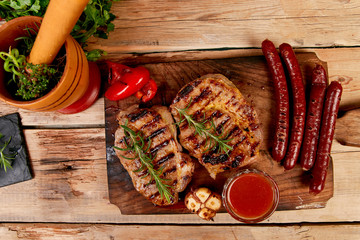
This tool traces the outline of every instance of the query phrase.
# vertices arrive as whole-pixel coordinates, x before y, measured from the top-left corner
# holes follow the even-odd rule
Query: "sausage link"
[[[320,133],[318,148],[316,156],[316,160],[314,166],[312,170],[312,177],[310,184],[310,193],[317,194],[321,192],[324,188],[330,159],[330,153],[335,129],[335,125],[340,102],[341,98],[342,91],[342,87],[340,83],[333,81],[329,86],[327,90],[326,95]]]
[[[304,131],[306,110],[305,93],[302,75],[300,67],[294,52],[291,46],[286,43],[282,43],[279,48],[281,55],[284,61],[288,71],[290,75],[292,92],[293,98],[293,119],[290,137],[288,150],[285,157],[284,164],[284,168],[288,170],[292,169],[295,165],[299,156]]]
[[[308,107],[305,126],[305,130],[302,148],[300,158],[300,164],[304,170],[310,170],[313,166],[316,156],[317,145],[319,137],[321,118],[324,100],[327,83],[327,78],[325,69],[321,65],[317,65],[312,72],[312,76],[310,90],[310,97],[308,103]]]
[[[262,51],[265,57],[270,71],[274,86],[275,100],[276,109],[275,116],[275,133],[273,142],[272,155],[273,159],[277,161],[281,161],[285,156],[287,148],[289,131],[289,97],[285,74],[281,61],[280,57],[274,45],[270,40],[267,39],[262,42]]]

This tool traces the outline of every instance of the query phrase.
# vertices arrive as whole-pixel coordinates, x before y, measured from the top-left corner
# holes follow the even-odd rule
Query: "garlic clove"
[[[195,194],[199,199],[202,203],[205,203],[208,198],[211,194],[212,193],[210,189],[204,187],[197,189],[195,192]]]
[[[215,193],[212,193],[212,194],[207,200],[205,203],[205,207],[206,207],[215,211],[217,211],[221,208],[221,204],[222,204],[220,195]]]
[[[195,213],[200,209],[201,205],[201,203],[197,201],[196,200],[192,194],[187,194],[187,196],[185,198],[185,204],[188,209],[192,212]]]
[[[213,218],[216,214],[216,212],[214,210],[206,208],[202,208],[202,210],[201,208],[198,214],[199,217],[203,219],[208,221],[213,219]]]

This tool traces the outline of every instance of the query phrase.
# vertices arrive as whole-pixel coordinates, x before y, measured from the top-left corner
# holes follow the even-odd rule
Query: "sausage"
[[[270,40],[267,39],[262,42],[262,51],[265,57],[270,71],[274,86],[275,100],[276,107],[275,118],[275,133],[273,141],[272,155],[273,159],[277,161],[281,161],[285,156],[287,148],[289,131],[289,97],[287,84],[285,75],[283,67],[281,61],[280,57],[274,45]]]
[[[313,69],[310,90],[310,95],[308,103],[308,107],[305,126],[305,130],[302,148],[300,158],[300,163],[303,169],[307,171],[311,169],[315,161],[316,155],[317,145],[319,137],[321,118],[324,100],[327,83],[327,77],[325,69],[320,65],[315,65],[317,66]]]
[[[327,172],[330,160],[330,155],[331,147],[335,129],[335,125],[340,102],[341,98],[342,91],[342,87],[339,82],[333,81],[329,86],[327,90],[325,100],[321,126],[320,133],[318,148],[316,156],[316,160],[314,166],[312,170],[312,174],[313,178],[311,179],[310,184],[309,192],[313,194],[318,194],[324,189]]]
[[[293,115],[291,132],[289,142],[288,150],[285,157],[284,164],[284,168],[288,170],[292,169],[295,165],[299,156],[301,146],[303,137],[305,122],[306,108],[305,93],[302,75],[300,67],[294,52],[291,46],[286,43],[282,43],[279,47],[281,55],[284,61],[290,76],[292,93],[293,97]]]

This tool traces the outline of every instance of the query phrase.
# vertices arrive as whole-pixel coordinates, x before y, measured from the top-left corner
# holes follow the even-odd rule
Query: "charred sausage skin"
[[[321,118],[323,106],[327,84],[327,77],[325,69],[321,65],[317,65],[313,70],[312,74],[310,90],[310,97],[308,103],[308,109],[306,119],[305,131],[304,136],[302,148],[300,158],[300,163],[303,169],[307,171],[311,169],[315,161],[316,155],[317,145],[319,137]]]
[[[279,48],[282,58],[284,61],[290,76],[292,93],[293,97],[293,115],[291,132],[289,142],[288,150],[285,157],[284,164],[284,168],[288,170],[292,169],[295,165],[299,156],[301,146],[303,137],[305,123],[306,111],[305,91],[304,88],[303,79],[300,67],[294,52],[291,46],[286,43],[282,43]]]
[[[287,148],[289,131],[289,96],[287,84],[285,75],[281,60],[279,55],[274,45],[270,40],[267,39],[262,42],[262,51],[266,59],[267,64],[270,71],[271,77],[273,81],[275,98],[276,109],[275,116],[275,133],[273,141],[272,155],[273,159],[280,162],[285,156]]]
[[[329,86],[326,92],[326,96],[324,106],[318,147],[315,164],[312,170],[312,177],[310,184],[310,193],[317,194],[321,192],[324,188],[329,164],[330,160],[330,153],[335,129],[335,125],[340,102],[341,98],[342,91],[342,87],[339,82],[333,81]]]

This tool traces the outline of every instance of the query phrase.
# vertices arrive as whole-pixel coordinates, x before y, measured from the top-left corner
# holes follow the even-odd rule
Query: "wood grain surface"
[[[325,191],[316,196],[310,195],[308,188],[311,177],[310,173],[303,172],[299,166],[290,171],[284,171],[283,166],[274,161],[269,154],[272,145],[274,122],[275,103],[273,86],[265,59],[261,56],[238,58],[215,59],[159,63],[151,63],[143,65],[149,70],[152,77],[157,83],[159,90],[155,98],[146,107],[157,105],[169,106],[180,89],[186,84],[205,74],[212,73],[219,73],[224,75],[236,85],[248,103],[253,106],[259,117],[260,124],[263,134],[263,141],[257,161],[249,167],[265,171],[273,177],[279,186],[280,198],[278,210],[288,210],[325,207],[327,200],[333,196],[333,169],[330,165]],[[114,143],[114,134],[118,126],[116,119],[116,113],[138,102],[135,97],[115,102],[105,99],[106,141],[107,146],[108,176],[110,202],[118,206],[123,214],[189,213],[184,204],[184,196],[190,188],[205,186],[221,194],[225,180],[235,172],[230,172],[219,175],[215,181],[211,178],[206,170],[197,163],[192,180],[186,190],[180,196],[179,204],[169,207],[156,207],[134,189],[131,178],[121,164],[112,147]],[[300,53],[297,55],[304,77],[304,82],[310,82],[312,71],[316,64],[321,64],[327,69],[326,63],[319,60],[314,53]],[[226,212],[222,208],[220,212]]]
[[[1,188],[0,221],[0,239],[170,239],[175,237],[179,239],[300,239],[359,239],[360,227],[358,223],[360,219],[360,161],[359,135],[357,131],[360,121],[357,110],[348,110],[360,107],[360,2],[348,0],[298,0],[262,0],[256,1],[214,0],[202,1],[184,0],[180,1],[142,0],[121,0],[113,4],[112,12],[116,15],[114,31],[105,39],[90,38],[88,49],[104,48],[109,54],[104,59],[137,63],[177,61],[255,56],[261,55],[260,44],[266,37],[278,45],[286,41],[295,47],[297,52],[315,52],[322,61],[327,62],[329,79],[340,81],[344,89],[341,101],[341,114],[337,124],[332,149],[334,181],[334,195],[327,203],[326,208],[283,211],[276,211],[264,224],[245,226],[239,224],[226,213],[219,213],[215,218],[215,222],[205,222],[191,214],[131,215],[124,215],[109,200],[106,160],[104,99],[100,98],[91,108],[79,114],[63,115],[55,112],[39,113],[18,109],[0,102],[0,115],[16,112],[20,113],[35,178],[29,181]],[[94,224],[66,224],[62,223],[98,223]],[[26,224],[20,222],[34,222]]]
[[[146,0],[148,1],[124,0],[113,4],[113,11],[117,17],[114,22],[116,31],[106,40],[94,40],[88,47],[95,48],[101,47],[113,55],[126,52],[136,52],[173,51],[222,48],[251,48],[261,46],[261,42],[266,38],[273,40],[278,45],[285,41],[296,47],[322,47],[345,46],[360,46],[360,22],[358,21],[360,12],[360,5],[359,1],[341,0],[321,0],[315,1],[303,0],[299,1],[265,0],[256,1],[248,0],[239,1],[235,0],[217,1],[218,0],[200,1],[187,0],[177,1]]]
[[[287,226],[261,225],[257,226],[238,226],[234,225],[224,226],[215,226],[159,225],[152,226],[132,225],[121,225],[99,224],[94,225],[86,224],[17,224],[9,223],[7,224],[0,224],[0,235],[7,240],[26,240],[30,239],[53,240],[83,240],[96,239],[103,240],[108,239],[112,240],[123,239],[152,240],[166,240],[171,239],[186,240],[190,239],[194,240],[209,239],[227,239],[231,240],[246,239],[260,240],[265,239],[277,239],[300,240],[308,239],[325,240],[338,240],[340,236],[343,240],[358,239],[360,232],[360,224],[324,225],[312,225],[306,224]]]
[[[71,115],[63,115],[55,112],[45,113],[39,113],[18,109],[0,102],[0,114],[3,115],[14,112],[20,112],[35,179],[0,189],[1,196],[6,205],[0,205],[0,222],[71,222],[140,224],[175,223],[210,224],[191,214],[161,215],[122,215],[118,207],[109,202],[109,198],[106,163],[104,98],[100,98],[95,105],[82,113]],[[332,223],[350,221],[360,221],[360,209],[357,204],[360,197],[360,181],[359,177],[360,167],[360,148],[342,145],[334,138],[332,149],[334,176],[334,196],[327,203],[325,208],[319,209],[284,211],[276,211],[266,223],[327,222]],[[301,49],[302,52],[315,52],[320,59],[327,62],[330,80],[341,79],[344,89],[341,105],[354,107],[356,98],[360,92],[360,70],[357,66],[360,59],[360,49],[356,48],[338,49]],[[235,57],[262,55],[258,49],[239,49],[223,51],[201,51],[154,53],[141,55],[133,54],[127,54],[119,56],[119,60],[149,63],[153,59],[168,59],[172,61]],[[215,218],[214,224],[232,224],[238,223],[225,213],[220,213]],[[351,118],[355,125],[360,126],[360,118]],[[65,131],[67,136],[62,142],[60,137],[55,141],[54,136],[63,136]],[[73,141],[69,135],[76,135],[77,140]],[[86,149],[92,152],[91,157],[86,153]],[[337,133],[339,129],[340,124],[336,128]],[[45,164],[51,159],[51,164]],[[345,114],[342,118],[347,119]]]

